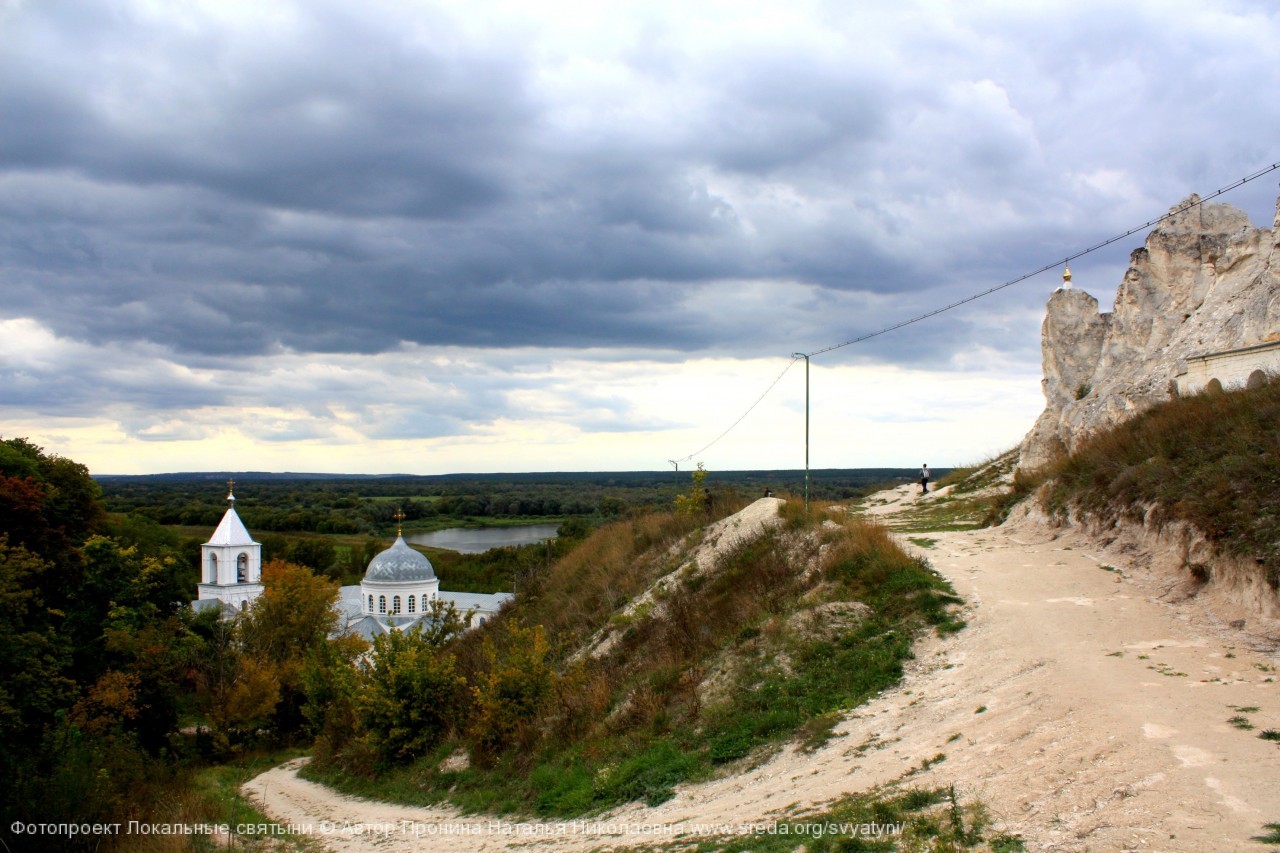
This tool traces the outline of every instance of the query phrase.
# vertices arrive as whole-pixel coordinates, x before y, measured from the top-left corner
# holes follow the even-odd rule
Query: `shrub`
[[[371,657],[365,669],[356,708],[357,716],[377,756],[386,763],[412,759],[430,751],[455,723],[464,706],[465,681],[456,671],[455,658],[432,641],[430,634],[417,627],[407,631],[394,630],[375,638]]]
[[[513,744],[530,745],[535,735],[534,726],[555,698],[557,677],[550,658],[550,649],[543,626],[523,627],[514,623],[508,623],[501,653],[491,640],[486,640],[483,650],[489,666],[471,687],[473,704],[469,738],[479,759],[491,759]]]

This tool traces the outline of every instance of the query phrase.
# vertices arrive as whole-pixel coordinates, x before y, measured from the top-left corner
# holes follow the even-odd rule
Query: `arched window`
[[[401,597],[397,595],[393,597],[392,606],[392,614],[395,615],[401,613]]]
[[[209,555],[208,576],[206,580],[207,583],[218,583],[217,570],[217,555],[211,552]]]
[[[1268,378],[1265,372],[1260,369],[1255,369],[1248,377],[1246,383],[1246,388],[1251,390],[1262,387],[1267,383]]]
[[[241,603],[241,610],[243,611],[247,611],[248,604],[248,600],[242,600]]]
[[[478,618],[478,625],[484,625],[486,622],[486,617],[482,616]]]
[[[374,597],[370,594],[368,597],[368,603],[367,612],[372,614],[374,610]]]
[[[242,553],[237,556],[237,581],[241,583],[248,583],[248,554]]]
[[[415,611],[416,597],[413,595],[409,595],[407,602],[407,612],[411,614],[417,612]]]
[[[386,596],[379,596],[378,602],[379,604],[379,614],[385,614],[387,606]]]
[[[1206,386],[1207,393],[1218,394],[1223,393],[1224,388],[1222,382],[1216,378],[1212,378]]]

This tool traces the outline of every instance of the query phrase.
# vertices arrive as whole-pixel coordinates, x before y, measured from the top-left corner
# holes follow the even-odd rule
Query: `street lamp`
[[[809,509],[809,415],[809,355],[802,353],[793,353],[793,358],[803,358],[806,364],[805,373],[806,406],[805,415],[805,473],[804,496],[806,514]]]

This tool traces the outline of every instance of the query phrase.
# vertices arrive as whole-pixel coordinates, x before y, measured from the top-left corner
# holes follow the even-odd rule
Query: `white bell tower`
[[[247,609],[249,603],[263,592],[261,580],[261,544],[254,541],[235,511],[234,480],[228,482],[229,492],[227,498],[229,506],[221,521],[208,542],[201,546],[201,582],[198,586],[198,600],[219,600],[225,610],[241,611]]]

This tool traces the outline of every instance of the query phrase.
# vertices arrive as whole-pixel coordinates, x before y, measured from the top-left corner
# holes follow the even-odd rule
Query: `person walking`
[[[921,492],[922,495],[928,492],[928,485],[930,478],[930,473],[927,464],[923,464],[921,470],[920,483],[922,491]]]

